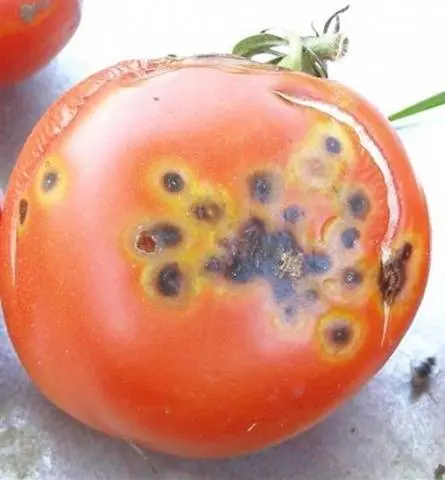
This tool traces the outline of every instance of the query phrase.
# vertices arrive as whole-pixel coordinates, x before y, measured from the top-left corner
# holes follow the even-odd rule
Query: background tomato
[[[81,4],[80,0],[1,0],[0,9],[0,85],[8,84],[19,81],[32,74],[44,66],[57,55],[72,37],[80,22]]]
[[[0,234],[2,303],[11,340],[27,372],[45,395],[67,413],[98,430],[161,451],[189,457],[217,457],[243,454],[267,447],[311,427],[357,391],[383,365],[409,327],[422,298],[429,271],[430,227],[426,201],[399,139],[386,119],[358,94],[336,83],[227,56],[202,57],[148,62],[130,61],[105,69],[73,88],[49,109],[27,140],[9,182]]]

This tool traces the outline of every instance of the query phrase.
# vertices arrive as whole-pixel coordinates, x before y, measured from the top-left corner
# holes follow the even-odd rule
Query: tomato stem
[[[273,64],[296,71],[300,71],[317,77],[328,78],[328,62],[336,61],[344,56],[347,52],[349,41],[348,37],[340,31],[340,15],[349,9],[349,4],[330,16],[324,25],[322,33],[318,32],[312,24],[314,35],[302,36],[297,31],[291,31],[280,34],[271,33],[269,28],[258,33],[247,37],[238,42],[232,49],[232,54],[250,59],[261,55],[265,63]]]

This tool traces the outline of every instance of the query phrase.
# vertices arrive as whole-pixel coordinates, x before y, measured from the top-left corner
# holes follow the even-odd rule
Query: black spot
[[[344,285],[345,285],[350,288],[353,288],[361,284],[363,280],[363,274],[356,270],[347,268],[343,272],[342,278]]]
[[[136,241],[136,248],[140,251],[147,253],[151,253],[156,250],[160,250],[166,248],[171,248],[179,245],[182,240],[182,234],[178,227],[168,224],[160,224],[151,229],[141,231],[138,235]]]
[[[53,171],[49,171],[51,172],[46,172],[43,177],[42,184],[42,190],[46,192],[47,192],[53,189],[57,184],[59,179],[59,175],[55,172]]]
[[[223,269],[223,265],[221,260],[219,258],[215,257],[210,257],[206,262],[203,268],[207,271],[216,273],[221,271]]]
[[[335,154],[339,154],[341,152],[342,148],[340,141],[335,137],[331,136],[328,136],[325,141],[325,145],[326,149],[329,153]]]
[[[380,291],[382,295],[383,301],[389,305],[393,304],[397,297],[399,295],[406,283],[406,267],[407,263],[411,257],[413,249],[411,244],[407,242],[402,248],[395,252],[395,254],[387,261],[381,265],[378,282]]]
[[[23,225],[27,217],[28,211],[28,207],[29,205],[27,200],[25,199],[21,199],[19,203],[19,207],[18,212],[19,210],[19,221],[21,225]]]
[[[181,272],[177,263],[171,263],[166,265],[165,265],[159,273],[157,279],[157,288],[161,294],[167,297],[177,297],[180,293],[183,281],[183,277]]]
[[[332,263],[330,258],[328,254],[320,252],[314,252],[316,253],[306,254],[304,260],[304,269],[307,274],[313,274],[317,275],[326,273],[331,267]]]
[[[158,100],[159,102],[160,98],[156,96],[155,97],[154,95],[153,100],[157,102]]]
[[[341,242],[345,249],[350,249],[354,248],[356,242],[360,237],[360,232],[357,228],[353,227],[352,228],[348,228],[344,230],[341,234]]]
[[[337,321],[329,327],[328,331],[328,335],[330,342],[340,347],[348,345],[350,343],[352,336],[352,331],[348,321]]]
[[[223,211],[222,207],[215,202],[210,202],[206,203],[200,203],[192,206],[191,210],[193,215],[199,220],[202,220],[208,222],[215,222],[219,220],[223,215]]]
[[[364,220],[367,216],[370,210],[370,204],[369,200],[364,193],[360,192],[355,192],[348,197],[347,202],[348,208],[352,216],[357,219]]]
[[[183,190],[185,184],[184,180],[180,174],[176,172],[167,172],[163,178],[163,184],[166,190],[171,193],[177,193]]]
[[[283,230],[268,232],[264,222],[256,217],[252,217],[241,226],[237,236],[231,239],[225,239],[219,242],[226,252],[219,260],[218,269],[221,265],[221,273],[227,279],[236,283],[245,283],[257,278],[265,279],[269,284],[276,300],[280,301],[295,296],[294,283],[301,275],[296,272],[298,265],[286,264],[287,260],[292,261],[297,260],[302,251],[289,231]]]
[[[249,182],[250,194],[251,198],[263,204],[271,200],[273,192],[273,179],[271,174],[265,173],[257,173],[250,177]]]
[[[283,217],[286,222],[294,224],[298,222],[301,217],[303,216],[303,212],[299,206],[295,205],[291,205],[285,209],[283,213]]]

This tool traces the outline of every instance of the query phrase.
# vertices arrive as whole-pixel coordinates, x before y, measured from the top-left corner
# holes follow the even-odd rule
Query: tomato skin
[[[0,16],[1,20],[0,31],[0,86],[18,82],[32,75],[45,66],[65,47],[76,31],[79,25],[81,16],[81,0],[38,0],[34,2],[28,2],[24,0],[5,0],[0,3]]]
[[[426,201],[400,140],[381,114],[356,93],[336,83],[223,56],[125,62],[91,76],[61,97],[40,120],[25,144],[8,185],[0,233],[1,263],[0,287],[7,328],[21,362],[39,389],[57,406],[80,421],[103,432],[160,451],[186,457],[228,457],[258,451],[310,428],[360,389],[388,359],[411,324],[423,296],[429,272],[430,226]],[[304,251],[323,247],[333,264],[320,274],[301,274],[300,252],[292,249],[289,265],[272,278],[277,291],[290,285],[317,293],[298,306],[298,313],[288,310],[273,296],[270,277],[256,277],[242,283],[235,275],[247,274],[232,268],[230,280],[218,273],[204,272],[204,263],[221,251],[242,263],[265,242],[282,242],[290,228]],[[393,179],[397,213],[387,203],[388,184],[354,131],[318,109],[303,103],[309,101],[334,106],[355,119],[382,153]],[[401,287],[385,321],[379,278],[382,245],[391,219],[396,220],[387,247],[392,255],[400,252],[391,280]],[[170,221],[183,237],[172,249],[141,240],[140,232]],[[230,247],[218,246],[218,240],[231,239],[253,215],[265,219],[270,236],[249,230],[243,254],[232,253],[244,244],[238,239]],[[352,264],[366,276],[353,292],[339,284],[336,272]],[[282,208],[296,202],[310,212],[295,228],[283,220]],[[267,193],[262,175],[254,185],[248,178],[265,170],[272,175],[274,197],[263,202],[254,196]],[[338,246],[339,235],[351,230],[354,225],[362,232],[356,249]],[[169,283],[161,283],[160,268],[177,261],[182,281],[169,270]],[[270,267],[278,248],[255,257]],[[224,207],[222,217],[208,208],[210,200]],[[350,193],[365,188],[359,202],[351,203]],[[329,138],[329,155],[317,146],[322,138]]]

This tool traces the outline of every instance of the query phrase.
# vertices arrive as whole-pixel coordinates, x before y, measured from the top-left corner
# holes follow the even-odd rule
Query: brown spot
[[[222,207],[215,202],[210,202],[206,203],[200,203],[192,206],[191,209],[192,214],[199,220],[202,220],[208,222],[215,222],[219,220],[223,215],[223,211]]]
[[[28,201],[25,199],[21,199],[19,203],[19,221],[21,225],[23,225],[27,217],[28,209],[28,205],[29,207]]]
[[[386,263],[382,263],[379,274],[379,288],[383,298],[383,301],[389,305],[392,305],[403,288],[406,282],[406,265],[412,254],[412,245],[407,242],[401,249],[397,250],[394,254]]]
[[[350,342],[352,338],[352,332],[349,321],[344,320],[336,320],[333,324],[328,327],[327,332],[328,341],[336,346],[341,347],[347,346]]]

